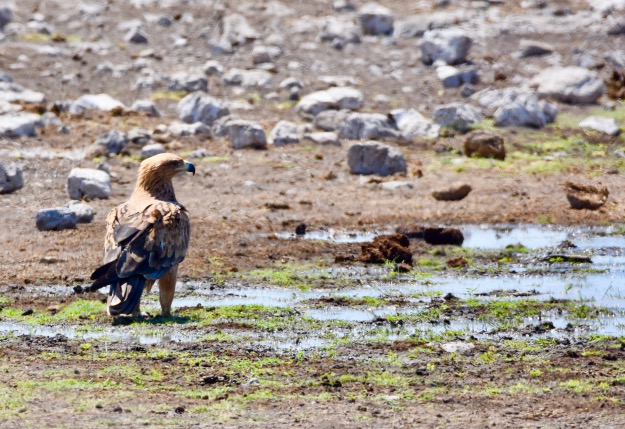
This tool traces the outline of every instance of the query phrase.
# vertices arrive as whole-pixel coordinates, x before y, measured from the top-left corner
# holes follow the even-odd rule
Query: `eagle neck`
[[[173,185],[171,179],[166,177],[154,177],[139,175],[133,194],[134,197],[146,197],[159,200],[176,201],[176,198]]]

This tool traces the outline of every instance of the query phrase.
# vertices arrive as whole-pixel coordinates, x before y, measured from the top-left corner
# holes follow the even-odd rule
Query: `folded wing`
[[[107,231],[105,239],[105,253],[104,264],[93,272],[91,278],[94,282],[89,289],[93,291],[107,285],[112,285],[111,290],[112,298],[109,303],[109,311],[112,315],[128,313],[128,309],[132,310],[138,302],[147,279],[158,279],[166,272],[185,258],[188,246],[190,229],[188,216],[184,207],[177,203],[160,201],[144,205],[138,209],[133,209],[133,205],[131,201],[113,209],[107,218]]]

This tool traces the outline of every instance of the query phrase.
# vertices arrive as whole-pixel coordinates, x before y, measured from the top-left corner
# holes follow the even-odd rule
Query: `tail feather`
[[[97,268],[91,275],[90,279],[95,281],[88,289],[90,291],[95,291],[107,285],[111,285],[119,280],[116,270],[116,261],[112,261]]]
[[[135,275],[119,281],[111,285],[111,289],[107,304],[107,311],[110,316],[116,316],[126,314],[133,314],[139,303],[147,280],[141,275]]]

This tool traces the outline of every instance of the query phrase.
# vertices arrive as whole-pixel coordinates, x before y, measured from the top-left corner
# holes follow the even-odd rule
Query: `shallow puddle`
[[[530,252],[522,253],[518,262],[502,265],[493,274],[480,266],[467,271],[446,270],[436,275],[404,274],[390,276],[387,267],[375,266],[334,267],[301,274],[320,274],[341,285],[307,290],[269,287],[260,279],[251,284],[231,281],[218,285],[192,281],[180,283],[173,308],[251,306],[292,309],[286,313],[297,322],[297,328],[273,330],[262,329],[253,324],[247,329],[218,325],[217,334],[223,334],[226,341],[281,350],[305,350],[326,347],[337,341],[384,341],[439,334],[492,338],[530,336],[573,336],[593,334],[623,335],[625,326],[625,236],[614,234],[610,228],[569,228],[529,225],[525,226],[462,226],[465,237],[464,247],[489,250],[502,249],[509,245],[524,245]],[[129,326],[93,326],[89,324],[31,325],[10,320],[0,320],[0,333],[52,337],[59,335],[78,339],[155,344],[173,341],[192,342],[216,335],[213,325],[199,327],[195,323],[169,325],[133,324]],[[525,317],[514,329],[501,329],[501,322],[489,321],[461,311],[429,317],[427,312],[444,304],[449,293],[461,300],[477,300],[483,303],[526,300],[552,302],[558,300],[573,301],[573,306],[598,308],[600,315],[587,319],[576,319],[565,311],[550,310],[538,316]],[[341,242],[369,242],[378,232],[348,232],[320,231],[306,234],[305,239]],[[62,285],[40,287],[28,286],[19,293],[62,296],[72,292],[70,287]],[[589,256],[593,263],[574,264],[548,261],[547,255],[571,253]],[[145,299],[141,309],[155,315],[159,311],[158,290],[157,286]],[[560,249],[559,244],[567,239],[577,247]],[[369,306],[365,298],[389,301]],[[545,321],[552,322],[552,328],[538,329]],[[341,300],[345,304],[333,305],[332,298]]]

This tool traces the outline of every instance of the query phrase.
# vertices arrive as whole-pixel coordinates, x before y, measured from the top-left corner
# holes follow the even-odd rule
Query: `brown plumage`
[[[185,171],[195,173],[194,165],[175,155],[166,153],[154,156],[145,160],[141,163],[135,188],[129,200],[113,209],[107,217],[107,226],[105,238],[105,252],[103,265],[94,271],[90,278],[95,281],[87,290],[95,290],[110,284],[110,293],[107,306],[108,313],[113,316],[124,314],[140,315],[140,299],[144,289],[150,289],[155,281],[159,279],[161,314],[167,317],[170,313],[175,289],[178,265],[185,257],[189,242],[190,224],[186,209],[176,199],[172,182],[172,178],[180,172]]]

